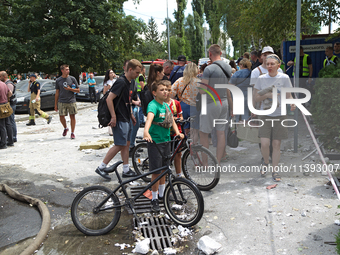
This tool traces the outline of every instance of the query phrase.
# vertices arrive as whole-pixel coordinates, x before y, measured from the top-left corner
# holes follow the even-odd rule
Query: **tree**
[[[91,67],[95,70],[102,71],[117,64],[119,59],[132,49],[140,40],[137,35],[142,29],[144,23],[130,16],[126,17],[123,11],[123,4],[126,0],[94,0],[90,1],[76,0],[71,1],[65,0],[8,0],[6,7],[2,1],[0,27],[4,30],[0,39],[0,69],[18,70],[19,72],[36,71],[41,71],[49,73],[56,72],[61,64],[68,63],[74,76],[81,71]]]
[[[160,41],[158,29],[157,25],[152,16],[150,20],[149,20],[147,28],[145,34],[145,40],[147,41],[156,43],[160,43]]]
[[[194,15],[194,25],[195,29],[194,32],[195,34],[193,44],[196,47],[192,47],[192,59],[196,60],[197,62],[204,54],[204,42],[203,27],[204,19],[203,21],[204,7],[204,0],[193,0],[192,3],[192,7]]]
[[[181,52],[180,54],[185,54],[185,42],[184,35],[185,37],[184,26],[184,20],[185,16],[184,15],[184,11],[186,7],[186,0],[176,0],[177,4],[177,11],[174,11],[174,16],[177,22],[176,25],[177,25],[176,30],[177,37],[176,42]],[[171,50],[172,52],[172,47]]]

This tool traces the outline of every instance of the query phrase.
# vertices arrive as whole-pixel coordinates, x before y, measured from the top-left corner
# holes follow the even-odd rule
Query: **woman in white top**
[[[263,121],[263,125],[259,128],[259,136],[261,140],[261,152],[264,159],[264,163],[261,170],[261,175],[265,177],[269,162],[269,148],[271,135],[273,140],[272,143],[273,150],[272,157],[272,165],[273,169],[272,176],[273,180],[277,182],[281,181],[281,178],[278,172],[278,165],[280,158],[280,150],[281,140],[288,138],[288,129],[281,124],[286,118],[286,115],[281,115],[281,107],[286,107],[281,105],[281,97],[280,93],[282,88],[288,87],[292,87],[289,76],[279,72],[281,61],[278,55],[272,54],[267,56],[266,61],[266,65],[268,73],[257,78],[254,89],[254,98],[255,102],[262,102],[261,106],[261,110],[266,109],[264,104],[266,99],[273,100],[273,93],[269,92],[261,96],[258,93],[259,91],[267,88],[273,86],[277,89],[278,97],[276,106],[270,106],[275,108],[274,112],[268,115],[259,117]],[[292,98],[291,93],[286,93],[286,98]],[[296,107],[293,103],[290,110],[294,111]],[[281,121],[272,121],[275,119]]]
[[[103,86],[104,86],[103,90],[103,94],[104,94],[108,91],[109,91],[112,85],[113,85],[117,78],[115,73],[114,73],[112,69],[108,69],[110,70],[107,70],[105,76]]]

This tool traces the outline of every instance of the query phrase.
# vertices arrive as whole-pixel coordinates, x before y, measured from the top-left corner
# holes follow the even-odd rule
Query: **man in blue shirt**
[[[97,100],[95,88],[96,82],[94,78],[93,77],[93,73],[91,73],[90,76],[87,81],[89,86],[89,94],[91,102],[92,105],[93,101],[92,96],[93,95],[95,103],[97,104]]]
[[[170,78],[171,84],[173,84],[178,78],[183,77],[183,73],[185,68],[186,62],[186,57],[184,55],[180,55],[178,58],[178,65],[174,67],[175,68],[171,71]]]

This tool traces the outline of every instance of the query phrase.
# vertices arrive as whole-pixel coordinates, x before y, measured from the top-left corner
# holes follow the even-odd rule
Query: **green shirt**
[[[165,142],[170,141],[170,128],[168,129],[165,128],[154,124],[151,124],[151,126],[149,130],[149,133],[152,139],[155,143],[161,143]],[[159,103],[154,99],[148,105],[147,109],[147,113],[151,112],[154,113],[154,117],[153,121],[156,122],[163,122],[165,118],[166,110],[165,106],[166,107],[168,107],[166,103],[163,103],[163,105]]]

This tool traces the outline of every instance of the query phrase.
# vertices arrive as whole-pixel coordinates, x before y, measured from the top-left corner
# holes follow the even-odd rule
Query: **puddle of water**
[[[130,253],[133,248],[127,248],[121,251],[119,247],[115,246],[116,243],[122,244],[124,243],[132,245],[134,242],[134,236],[132,233],[133,225],[132,220],[132,216],[128,215],[125,210],[121,215],[120,219],[116,227],[106,235],[100,236],[86,236],[76,229],[76,227],[72,224],[66,226],[56,227],[50,233],[44,244],[36,254],[39,255],[64,255],[87,254],[120,254],[124,252]]]

